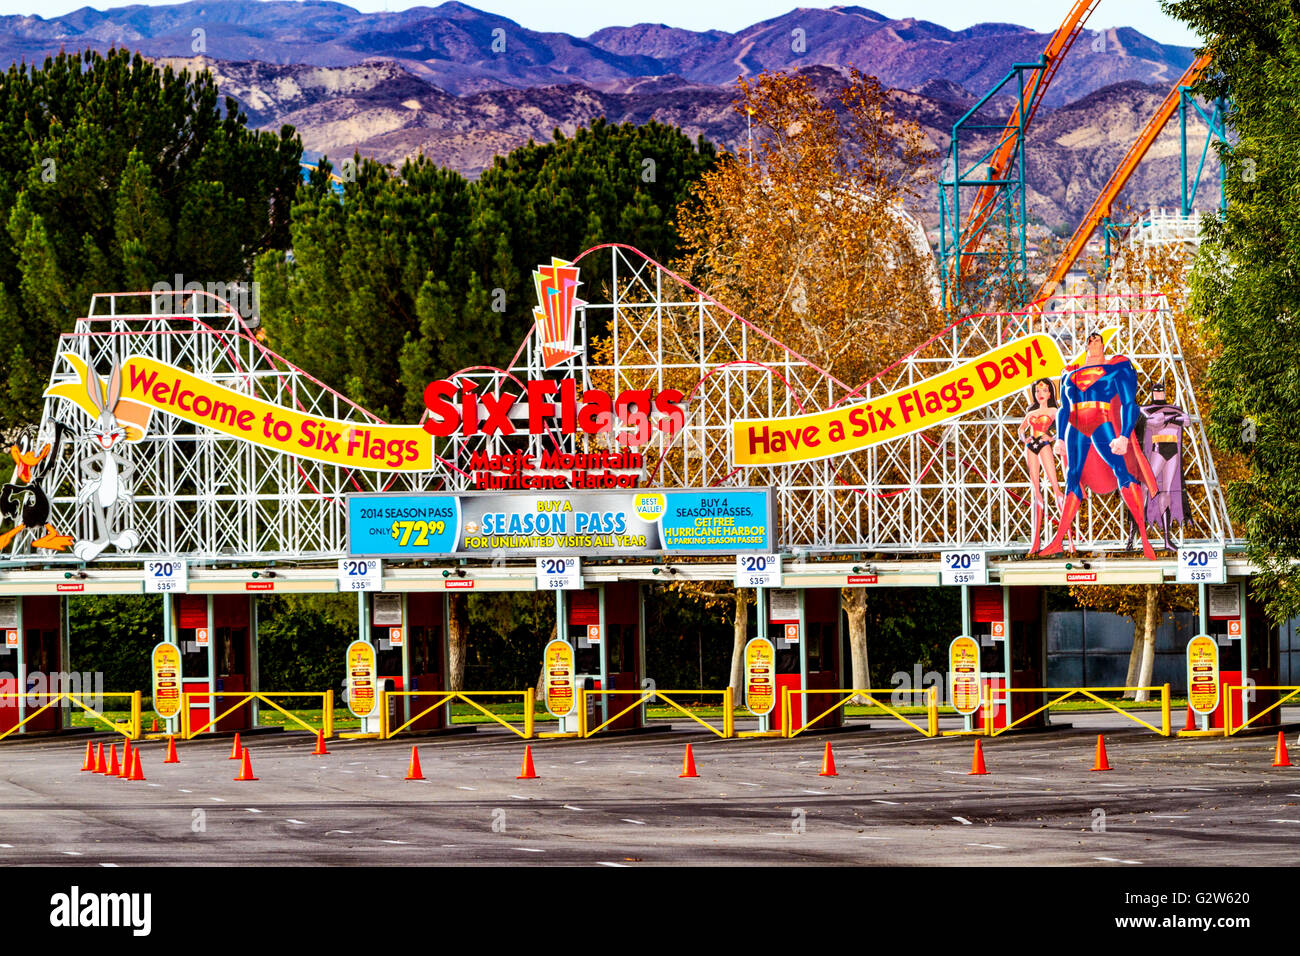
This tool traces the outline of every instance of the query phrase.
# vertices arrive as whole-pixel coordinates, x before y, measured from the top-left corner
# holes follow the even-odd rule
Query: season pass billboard
[[[636,554],[726,554],[773,551],[775,544],[771,497],[768,489],[593,491],[543,494],[471,493],[436,495],[349,495],[349,552],[355,556],[403,558],[439,556],[556,555],[626,556]]]

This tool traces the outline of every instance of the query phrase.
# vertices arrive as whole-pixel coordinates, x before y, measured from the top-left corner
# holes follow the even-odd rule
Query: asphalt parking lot
[[[1294,865],[1300,829],[1300,768],[1272,768],[1274,736],[1168,740],[1097,717],[1074,729],[1001,737],[983,743],[989,775],[970,776],[973,740],[870,730],[779,740],[718,740],[689,729],[589,740],[531,741],[538,780],[517,780],[525,743],[503,731],[382,742],[331,740],[329,756],[311,757],[314,738],[290,733],[246,737],[257,782],[238,782],[228,740],[181,742],[179,765],[163,764],[164,742],[143,744],[144,783],[80,772],[86,737],[0,746],[0,864],[127,867],[135,865],[531,865],[660,866],[676,864],[1061,865],[1092,867]],[[1105,732],[1112,772],[1091,772],[1098,724]],[[418,744],[425,781],[404,781],[412,743]],[[832,741],[839,777],[819,777],[824,741]],[[692,743],[699,778],[679,779],[685,743]]]

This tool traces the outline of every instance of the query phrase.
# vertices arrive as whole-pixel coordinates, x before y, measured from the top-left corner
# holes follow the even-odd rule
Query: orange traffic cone
[[[228,759],[233,760],[240,760],[243,749],[241,745],[239,733],[236,732],[233,739],[232,751]]]
[[[174,736],[168,736],[168,746],[166,756],[164,763],[179,763],[176,749]]]
[[[691,778],[698,777],[693,756],[691,745],[687,743],[685,751],[682,768],[679,778]]]
[[[139,748],[132,750],[131,774],[126,778],[131,781],[146,781],[142,771]]]
[[[240,775],[233,779],[237,782],[246,781],[255,781],[260,778],[253,776],[249,751],[245,746],[242,751],[242,762]]]
[[[1281,767],[1292,766],[1289,757],[1286,743],[1283,732],[1279,731],[1275,748],[1274,767]]]
[[[986,768],[980,739],[976,739],[972,767],[972,769],[968,775],[981,775],[989,773]]]
[[[120,772],[118,763],[116,745],[111,743],[109,754],[109,762],[104,774],[111,777],[117,776]]]
[[[1185,725],[1183,729],[1186,731],[1194,731],[1196,728],[1195,712],[1188,706]]]
[[[158,733],[159,729],[158,722],[156,717],[153,717],[151,725],[151,733]]]
[[[836,769],[831,745],[828,740],[825,745],[822,768],[819,775],[824,776],[838,776]]]
[[[87,741],[85,760],[81,769],[83,772],[88,771],[94,772],[95,768],[95,757],[93,744],[89,741]]]
[[[531,747],[526,745],[522,764],[521,773],[516,779],[536,779],[538,775],[536,774],[531,753]]]
[[[317,732],[318,733],[316,745],[312,755],[318,756],[321,755],[327,755],[330,753],[326,748],[323,730]]]
[[[131,759],[132,749],[129,737],[124,742],[122,759],[117,776],[122,779],[128,778],[130,773]]]
[[[1108,762],[1103,736],[1099,733],[1097,740],[1094,767],[1090,769],[1093,771],[1108,771],[1112,769]]]
[[[408,773],[405,780],[424,780],[425,778],[422,773],[418,753],[417,747],[413,746],[411,750],[411,754],[408,766]]]
[[[102,741],[98,746],[95,766],[93,772],[99,774],[107,774],[107,766]]]

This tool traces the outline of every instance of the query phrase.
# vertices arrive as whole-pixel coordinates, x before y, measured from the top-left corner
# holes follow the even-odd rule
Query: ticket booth
[[[1277,686],[1279,682],[1279,630],[1270,626],[1263,604],[1250,596],[1247,583],[1243,580],[1220,585],[1207,585],[1205,634],[1215,639],[1219,650],[1220,696],[1218,707],[1209,715],[1209,729],[1225,728],[1228,687],[1247,687],[1251,681],[1258,686]],[[1233,721],[1238,726],[1277,701],[1277,692],[1236,690],[1231,692]],[[1280,723],[1280,707],[1254,720],[1250,727],[1277,727]],[[1200,726],[1199,718],[1195,718],[1195,726]],[[1188,707],[1188,716],[1195,717]]]
[[[974,716],[975,728],[985,726],[986,710],[991,708],[993,728],[1003,728],[1043,705],[1045,695],[1038,693],[997,694],[1004,686],[1028,688],[1045,687],[1045,660],[1044,593],[1042,587],[1021,585],[1013,587],[983,586],[970,588],[971,635],[981,644],[980,665],[984,703]],[[1046,726],[1046,710],[1017,725],[1020,729]],[[1010,696],[1009,707],[1002,699]],[[995,694],[997,702],[989,703]]]
[[[376,649],[376,664],[379,678],[387,689],[395,691],[437,692],[445,690],[448,667],[447,616],[447,597],[443,592],[368,593],[367,600],[370,622],[370,641]],[[431,698],[395,697],[390,699],[390,726],[397,727],[437,702]],[[405,731],[438,731],[448,728],[450,704],[415,719]]]
[[[642,604],[639,583],[620,581],[564,592],[566,638],[574,649],[575,686],[597,690],[640,691],[644,668],[644,651],[642,639]],[[609,696],[597,695],[588,714],[589,726],[594,726],[629,706],[635,698],[632,694],[617,694]],[[610,724],[605,730],[635,730],[644,727],[644,707],[634,707]]]
[[[0,653],[0,693],[17,694],[21,687],[28,692],[49,688],[52,680],[63,672],[63,599],[53,595],[27,595],[0,599],[0,630],[4,633]],[[48,698],[32,697],[24,699],[21,709],[17,697],[0,698],[0,731],[13,729],[24,716],[45,705]],[[53,732],[62,729],[63,707],[52,707],[25,723],[21,733]]]
[[[767,591],[768,635],[776,648],[776,684],[778,704],[773,713],[772,726],[773,730],[784,730],[785,717],[781,704],[785,689],[814,691],[842,688],[841,669],[841,615],[839,590],[834,588],[810,588],[806,589],[773,589]],[[791,728],[797,730],[835,704],[839,694],[795,693],[791,697]],[[812,724],[815,729],[824,730],[842,727],[844,708],[840,708]]]
[[[174,596],[176,637],[181,650],[183,686],[185,693],[246,693],[253,687],[252,668],[253,657],[252,630],[254,597],[241,594],[187,594]],[[192,730],[202,727],[232,706],[236,698],[223,697],[203,698],[191,699],[189,718]],[[252,703],[245,703],[204,732],[243,731],[253,727]]]

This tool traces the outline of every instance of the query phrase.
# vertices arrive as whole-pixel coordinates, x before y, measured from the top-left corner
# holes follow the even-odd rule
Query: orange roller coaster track
[[[1090,208],[1036,295],[1034,301],[1041,304],[1054,293],[1069,270],[1078,259],[1093,234],[1103,220],[1110,215],[1114,202],[1179,105],[1182,87],[1192,85],[1199,79],[1209,62],[1210,57],[1207,53],[1195,60],[1176,83],[1126,154]]]

